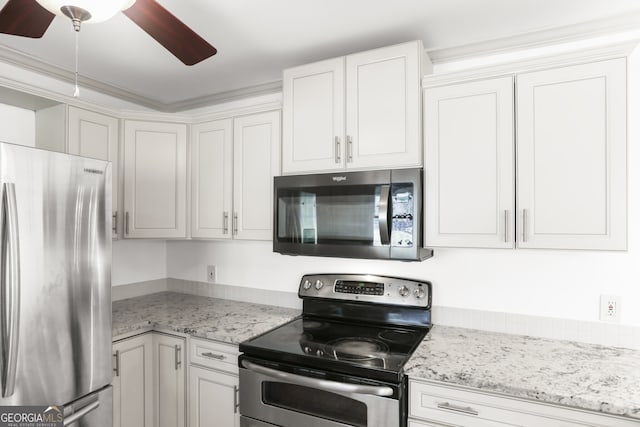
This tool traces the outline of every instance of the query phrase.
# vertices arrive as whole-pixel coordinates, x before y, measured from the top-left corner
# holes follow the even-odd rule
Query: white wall
[[[159,279],[163,279],[167,277],[167,245],[165,241],[159,240],[120,240],[113,242],[112,253],[112,285],[116,286],[133,283]]]
[[[637,48],[630,61],[628,110],[629,244],[627,252],[535,250],[436,249],[434,258],[418,263],[283,256],[271,252],[271,242],[169,242],[167,246],[167,274],[173,278],[206,282],[206,264],[217,265],[218,282],[223,284],[295,292],[301,276],[308,273],[329,272],[369,273],[402,276],[432,281],[434,288],[434,305],[590,321],[597,321],[599,317],[599,301],[601,293],[621,296],[621,324],[640,326],[640,53]]]
[[[29,146],[35,146],[35,115],[34,111],[20,108],[4,104],[0,104],[0,141]]]

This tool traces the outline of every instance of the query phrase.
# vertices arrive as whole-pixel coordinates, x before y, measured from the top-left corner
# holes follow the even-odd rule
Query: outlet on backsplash
[[[619,323],[620,319],[621,297],[612,295],[601,295],[600,300],[600,320],[603,321]]]
[[[215,283],[217,278],[216,273],[216,266],[212,265],[208,265],[207,268],[207,281],[213,283]]]

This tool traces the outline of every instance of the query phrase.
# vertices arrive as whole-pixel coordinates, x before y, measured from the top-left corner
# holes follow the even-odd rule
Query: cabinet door
[[[159,334],[153,334],[154,372],[154,416],[156,427],[185,427],[185,407],[186,403],[185,390],[186,374],[185,363],[185,339]]]
[[[307,173],[317,171],[341,170],[344,166],[344,58],[341,57],[285,70],[283,76],[283,146],[282,166],[283,173]]]
[[[280,173],[280,111],[273,111],[264,113],[240,117],[234,120],[234,192],[233,233],[235,239],[268,240],[272,239],[273,195],[273,177]]]
[[[425,246],[512,248],[514,244],[514,213],[515,203],[514,186],[513,77],[505,77],[427,89],[424,94],[425,154]]]
[[[152,374],[153,359],[152,354],[152,337],[151,333],[117,342],[113,344],[114,358],[113,397],[113,427],[153,427],[153,403],[151,399],[153,387]]]
[[[192,184],[191,211],[192,218],[191,225],[191,237],[196,238],[231,238],[232,193],[233,143],[232,134],[233,128],[232,119],[228,119],[194,125],[192,129],[191,150],[192,157],[191,166]]]
[[[112,165],[112,236],[117,239],[118,226],[118,169],[118,119],[101,114],[69,106],[68,111],[68,153],[76,155],[110,161]]]
[[[626,215],[626,59],[618,59],[521,74],[517,79],[518,220],[518,248],[615,249],[623,250],[627,248]]]
[[[421,109],[421,62],[423,57],[422,44],[417,41],[352,55],[346,57],[346,128],[347,148],[346,159],[348,168],[391,167],[422,166]]]
[[[180,124],[148,122],[125,121],[124,131],[124,236],[130,238],[186,238],[186,125]]]
[[[194,366],[190,366],[189,371],[190,403],[190,427],[239,427],[238,397],[238,377],[223,373]]]

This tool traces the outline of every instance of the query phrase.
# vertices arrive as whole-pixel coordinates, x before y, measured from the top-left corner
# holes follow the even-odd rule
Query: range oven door
[[[243,358],[241,362],[240,375],[240,399],[241,427],[259,427],[273,425],[283,427],[311,426],[316,427],[337,427],[354,426],[363,427],[380,426],[391,427],[400,425],[400,402],[399,397],[402,393],[400,386],[393,386],[385,383],[375,384],[361,384],[324,379],[303,375],[299,372],[290,372],[265,366],[256,361]],[[311,372],[311,370],[300,368],[300,371]]]

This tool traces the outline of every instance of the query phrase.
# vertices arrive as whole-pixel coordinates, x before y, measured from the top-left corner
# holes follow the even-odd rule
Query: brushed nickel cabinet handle
[[[455,405],[453,405],[448,402],[437,403],[437,407],[440,409],[457,412],[476,416],[480,413],[477,411],[470,407],[466,407]]]
[[[509,217],[510,211],[505,209],[504,214],[504,242],[507,243],[509,242],[509,231],[508,233],[509,225]]]
[[[229,214],[227,211],[224,211],[223,214],[223,234],[228,234],[229,228],[228,226]]]
[[[117,349],[113,355],[113,356],[115,359],[115,366],[113,369],[114,372],[116,377],[120,376],[120,353]]]
[[[341,163],[341,143],[340,138],[339,136],[335,136],[334,140],[335,142],[335,163]]]
[[[117,222],[118,218],[117,211],[115,211],[112,215],[112,231],[115,233],[117,233]]]
[[[237,235],[238,233],[238,214],[239,213],[235,212],[233,214],[233,235]]]
[[[129,235],[129,211],[125,212],[125,234],[128,235]]]
[[[523,213],[522,232],[522,242],[526,242],[527,240],[527,233],[528,235],[527,225],[528,209],[523,209]]]
[[[215,354],[211,352],[205,352],[207,353],[202,353],[202,356],[218,360],[224,360],[225,358],[225,356],[221,354]]]
[[[179,345],[175,345],[175,370],[179,370],[182,362],[180,357],[181,355],[181,346]]]
[[[234,385],[234,414],[235,414],[238,412],[239,404],[238,393],[239,395],[239,387]]]
[[[347,135],[346,137],[347,145],[348,156],[347,157],[347,162],[352,163],[353,161],[353,142],[351,136]]]

